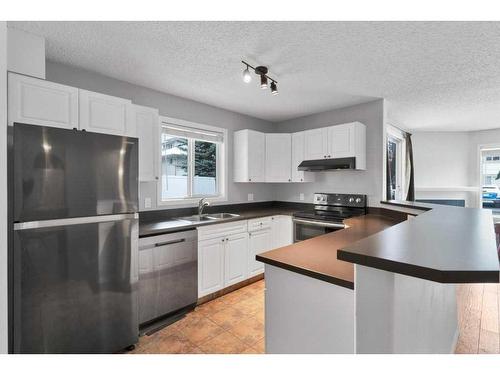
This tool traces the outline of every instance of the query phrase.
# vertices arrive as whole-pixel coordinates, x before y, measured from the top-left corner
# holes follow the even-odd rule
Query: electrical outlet
[[[299,197],[300,201],[304,201],[305,198],[304,193],[300,193]]]
[[[254,199],[254,194],[252,193],[248,193],[248,201],[253,201]]]
[[[145,198],[144,201],[144,207],[147,208],[151,208],[152,203],[151,198],[147,197],[149,198]]]

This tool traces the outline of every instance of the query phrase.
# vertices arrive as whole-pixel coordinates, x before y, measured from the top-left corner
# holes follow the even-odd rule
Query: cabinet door
[[[208,240],[198,242],[198,297],[202,297],[206,295],[217,291],[223,288],[224,278],[223,280],[224,262],[224,238],[218,238],[214,239]]]
[[[159,114],[157,109],[134,105],[133,106],[136,128],[136,134],[139,139],[139,181],[155,181],[158,177],[158,169],[159,157],[158,153],[160,140],[160,135]]]
[[[84,90],[79,90],[80,128],[88,131],[107,134],[125,136],[135,136],[136,134],[131,101],[125,99],[88,91]]]
[[[304,152],[305,160],[313,160],[324,159],[327,155],[327,128],[320,128],[316,129],[308,130],[304,132]]]
[[[266,182],[291,182],[291,134],[282,134],[270,133],[265,135],[265,157],[266,163],[265,168],[266,178]]]
[[[78,128],[78,88],[71,87],[43,80],[10,73],[8,79],[8,124],[11,125],[15,122],[70,129],[74,128]]]
[[[314,181],[314,173],[301,171],[298,170],[298,166],[305,160],[305,132],[296,132],[291,135],[292,146],[291,171],[291,178],[292,182],[309,182]]]
[[[247,156],[248,160],[248,178],[249,182],[265,182],[265,134],[260,132],[248,130],[248,152]]]
[[[273,241],[273,248],[277,248],[287,246],[293,243],[293,228],[292,217],[285,215],[272,216],[272,224],[271,228]]]
[[[150,248],[144,248],[139,250],[139,323],[147,322],[157,317],[156,303],[158,291],[158,280],[156,276],[156,272],[153,266],[153,248],[149,247]]]
[[[355,156],[355,149],[354,128],[354,124],[345,124],[341,125],[333,126],[328,128],[328,157],[335,158],[351,157]]]
[[[269,250],[272,248],[271,229],[266,229],[258,231],[249,233],[248,270],[248,276],[249,278],[260,274],[264,272],[264,264],[256,260],[255,257],[259,254]]]
[[[247,275],[248,240],[248,234],[247,232],[228,237],[225,241],[225,252],[224,287],[232,285],[246,279]]]

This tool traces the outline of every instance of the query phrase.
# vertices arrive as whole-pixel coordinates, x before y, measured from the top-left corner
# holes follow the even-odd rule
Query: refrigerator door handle
[[[127,219],[138,219],[139,217],[138,213],[130,213],[128,214],[122,214],[108,215],[96,216],[82,217],[59,219],[55,219],[38,221],[34,221],[18,223],[14,223],[14,231],[25,230],[41,228],[47,228],[52,227],[73,225],[94,223],[119,221]]]

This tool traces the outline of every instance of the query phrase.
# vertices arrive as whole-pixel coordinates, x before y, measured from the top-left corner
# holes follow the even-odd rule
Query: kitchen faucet
[[[198,209],[198,215],[201,216],[203,212],[204,207],[209,206],[210,204],[207,200],[206,202],[206,198],[202,198],[199,200]]]

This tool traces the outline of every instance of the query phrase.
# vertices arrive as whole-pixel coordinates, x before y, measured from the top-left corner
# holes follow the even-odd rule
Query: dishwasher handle
[[[181,239],[174,240],[162,242],[160,243],[155,243],[154,246],[157,247],[168,245],[170,245],[185,242],[186,240],[185,238],[181,238]]]

